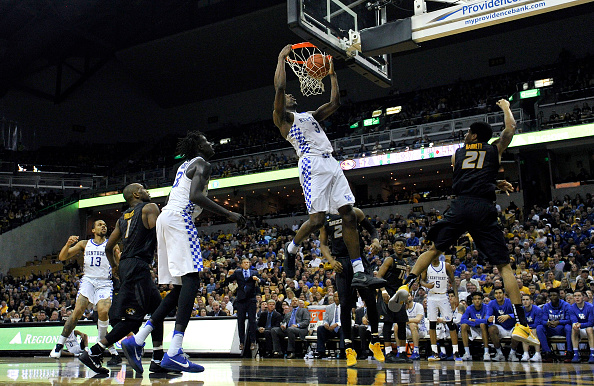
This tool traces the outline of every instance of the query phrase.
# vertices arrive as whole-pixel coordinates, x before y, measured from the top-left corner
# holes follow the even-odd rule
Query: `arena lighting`
[[[534,82],[534,86],[535,88],[539,88],[551,86],[554,84],[553,78],[544,78],[546,79],[536,80]]]
[[[376,110],[372,112],[372,117],[377,117],[381,116],[382,112],[381,108],[380,110]]]
[[[461,145],[457,144],[436,147],[392,153],[352,160],[342,161],[349,163],[345,170],[386,165],[389,158],[389,164],[393,164],[439,157],[450,155]],[[509,147],[516,147],[581,138],[588,137],[594,137],[594,123],[582,125],[515,135]],[[298,169],[296,167],[281,170],[213,180],[209,181],[209,190],[257,184],[258,183],[298,178]],[[85,199],[78,201],[79,209],[125,202],[121,193],[108,196],[104,196]],[[152,198],[168,196],[171,186],[148,190]],[[494,142],[495,138],[489,142]]]
[[[402,111],[402,106],[397,106],[393,107],[390,107],[386,109],[386,115],[398,114],[399,113]]]
[[[227,144],[231,141],[231,138],[222,138],[224,139],[220,139],[219,143],[222,145]]]

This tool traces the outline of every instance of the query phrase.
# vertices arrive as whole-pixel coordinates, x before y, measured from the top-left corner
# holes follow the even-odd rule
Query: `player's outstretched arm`
[[[312,115],[318,122],[326,119],[336,111],[340,106],[340,95],[336,72],[334,70],[334,64],[333,59],[329,56],[330,63],[330,67],[329,74],[331,82],[331,93],[330,102],[327,103],[319,107]]]
[[[332,267],[335,272],[340,273],[343,271],[342,264],[335,259],[332,255],[328,243],[328,235],[324,226],[320,230],[320,234],[319,238],[320,244],[320,249],[322,256],[326,258]]]
[[[283,137],[287,136],[289,130],[285,124],[288,121],[287,116],[288,113],[286,109],[286,97],[285,93],[286,87],[286,80],[285,61],[292,49],[290,44],[283,48],[279,54],[274,80],[275,91],[275,95],[273,116],[273,120],[275,124],[280,130]]]
[[[86,240],[79,241],[79,236],[69,236],[68,240],[61,250],[59,254],[59,260],[64,261],[69,259],[75,256],[79,253],[84,251],[86,244]]]
[[[393,258],[391,257],[386,257],[383,262],[378,271],[377,277],[380,278],[384,278],[384,276],[387,272],[390,267],[392,266],[393,262]]]
[[[246,224],[246,220],[241,214],[229,211],[211,200],[203,193],[208,184],[212,168],[208,162],[201,158],[198,158],[188,169],[186,175],[192,179],[189,199],[194,203],[209,211],[223,216],[229,220],[236,223],[239,229],[244,228]]]
[[[114,250],[118,243],[121,238],[121,232],[119,228],[119,223],[116,223],[115,229],[110,236],[106,245],[105,249],[105,253],[108,260],[112,269],[112,274],[114,277],[118,277],[118,270],[119,256],[117,260],[115,255]]]
[[[455,269],[451,264],[447,263],[446,264],[446,271],[451,285],[454,292],[456,299],[458,299],[458,289],[456,285],[455,284]]]
[[[497,104],[502,110],[504,114],[504,123],[505,127],[501,134],[501,137],[493,143],[498,147],[500,157],[507,148],[511,142],[515,133],[516,127],[516,122],[511,110],[509,101],[502,99],[497,102]]]

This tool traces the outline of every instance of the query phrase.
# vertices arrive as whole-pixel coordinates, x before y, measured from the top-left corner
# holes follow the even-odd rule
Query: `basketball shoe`
[[[178,353],[170,358],[166,352],[161,361],[160,366],[165,369],[173,371],[190,372],[198,373],[204,371],[204,367],[200,365],[195,364],[188,360],[188,356],[184,353],[182,349],[179,349]]]
[[[396,312],[400,311],[401,308],[408,298],[410,290],[408,284],[403,284],[398,290],[391,298],[388,303],[388,307],[391,311]]]
[[[375,359],[380,362],[384,362],[385,361],[385,357],[382,351],[380,342],[377,342],[373,344],[369,343],[369,348],[372,352]]]
[[[351,348],[347,348],[345,351],[346,355],[347,367],[352,367],[356,365],[357,363],[357,355],[355,351]]]
[[[296,272],[295,271],[296,262],[295,261],[296,254],[293,254],[289,253],[288,247],[291,242],[287,242],[284,246],[284,259],[283,268],[286,273],[288,279],[289,278],[294,278]]]
[[[136,343],[134,336],[131,336],[121,341],[122,350],[128,361],[131,367],[137,372],[141,374],[143,373],[142,359],[143,351],[144,344],[141,346]]]
[[[539,340],[533,333],[530,327],[521,325],[521,324],[517,322],[512,332],[512,337],[515,337],[516,339],[529,344],[534,345],[540,344]]]

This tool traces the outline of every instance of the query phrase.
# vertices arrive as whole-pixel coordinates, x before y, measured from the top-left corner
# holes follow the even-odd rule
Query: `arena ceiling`
[[[277,54],[284,45],[302,40],[286,27],[286,0],[84,0],[3,0],[0,4],[0,99],[10,89],[18,89],[58,104],[67,98],[107,63],[116,60],[128,75],[125,81],[135,84],[160,105],[165,108],[242,92],[271,85]],[[391,14],[390,19],[409,16],[403,7],[389,7]],[[401,5],[412,0],[392,0]],[[572,12],[582,12],[586,9],[581,7]]]

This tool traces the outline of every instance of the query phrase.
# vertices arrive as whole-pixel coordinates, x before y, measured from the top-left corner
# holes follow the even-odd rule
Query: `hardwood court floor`
[[[464,363],[419,361],[410,365],[392,364],[380,364],[371,360],[359,362],[356,368],[346,369],[345,361],[329,360],[240,359],[218,358],[193,358],[207,369],[203,373],[159,378],[146,372],[140,376],[136,376],[133,370],[125,365],[114,367],[108,377],[94,378],[95,374],[73,358],[52,359],[44,357],[10,357],[0,359],[0,384],[45,384],[58,385],[69,384],[102,385],[120,384],[131,385],[163,385],[167,384],[190,385],[334,385],[498,385],[594,385],[594,365],[553,363],[549,364],[462,362]],[[148,369],[149,360],[145,359],[142,364]]]

